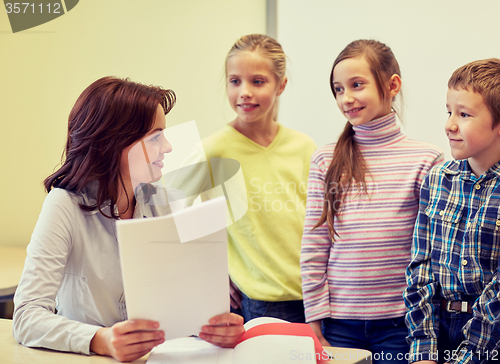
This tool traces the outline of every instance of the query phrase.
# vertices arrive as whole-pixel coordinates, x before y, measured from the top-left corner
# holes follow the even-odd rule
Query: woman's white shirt
[[[89,205],[94,203],[97,184],[92,184],[82,193],[77,194],[58,188],[51,190],[45,200],[37,223],[28,246],[24,270],[14,298],[13,334],[18,341],[26,346],[89,354],[90,342],[99,327],[109,327],[116,323],[127,319],[126,308],[116,232],[116,221],[106,217],[98,211],[86,212],[79,207],[80,202]],[[180,191],[165,190],[160,188],[146,202],[141,192],[137,196],[134,218],[160,216],[172,213],[165,194],[174,199],[183,200]],[[102,210],[109,215],[109,205]]]

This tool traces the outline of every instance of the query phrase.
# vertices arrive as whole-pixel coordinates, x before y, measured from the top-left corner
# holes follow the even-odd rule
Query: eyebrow
[[[368,79],[364,76],[358,75],[360,76],[355,76],[348,79],[347,82],[351,82],[357,79],[361,79],[366,80]],[[334,81],[333,84],[340,84],[340,82],[336,81]]]
[[[476,111],[474,109],[467,106],[463,104],[456,104],[455,107],[461,108],[466,110],[470,112]],[[447,103],[446,106],[447,108],[451,108],[450,107]]]
[[[263,74],[252,74],[254,75],[250,75],[250,77],[259,77],[265,78],[269,77]],[[240,76],[241,75],[231,74],[227,76],[228,78],[233,77],[238,78],[242,77]]]
[[[166,130],[161,128],[157,128],[153,130],[148,133],[148,135],[150,135],[156,133],[156,132]]]

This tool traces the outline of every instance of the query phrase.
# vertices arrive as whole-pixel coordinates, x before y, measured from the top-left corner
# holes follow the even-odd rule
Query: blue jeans
[[[323,334],[326,340],[334,347],[342,347],[369,350],[372,354],[372,364],[408,364],[408,359],[409,345],[406,341],[406,337],[408,332],[403,316],[398,318],[378,320],[353,320],[335,319],[327,318],[322,321]]]
[[[465,340],[462,330],[466,323],[471,319],[473,315],[468,313],[452,313],[441,310],[440,319],[440,323],[438,343],[438,349],[439,363],[446,363],[451,361],[453,357],[454,351],[456,351],[461,342]]]
[[[243,316],[245,323],[253,318],[262,317],[270,317],[279,318],[291,322],[305,323],[304,309],[302,300],[269,302],[251,299],[242,293],[242,305],[241,309],[235,310],[231,308],[231,312],[233,312]]]

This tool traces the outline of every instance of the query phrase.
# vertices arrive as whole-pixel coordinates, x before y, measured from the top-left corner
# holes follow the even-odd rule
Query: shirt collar
[[[450,175],[456,175],[461,174],[462,179],[467,180],[476,180],[478,179],[473,173],[466,158],[462,160],[453,160],[448,162],[444,167],[443,172]],[[485,179],[495,178],[500,178],[500,161],[494,165],[487,170],[483,175]]]
[[[385,145],[391,144],[405,137],[404,136],[396,122],[396,116],[395,111],[378,119],[375,119],[365,124],[357,126],[353,126],[354,133],[354,140],[360,145],[366,147],[378,147]]]

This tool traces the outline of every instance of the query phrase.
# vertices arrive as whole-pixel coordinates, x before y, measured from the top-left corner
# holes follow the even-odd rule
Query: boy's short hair
[[[458,89],[460,88],[478,93],[483,97],[485,104],[488,108],[492,116],[494,128],[500,121],[500,59],[494,58],[479,60],[467,64],[454,71],[448,82],[448,88]]]

